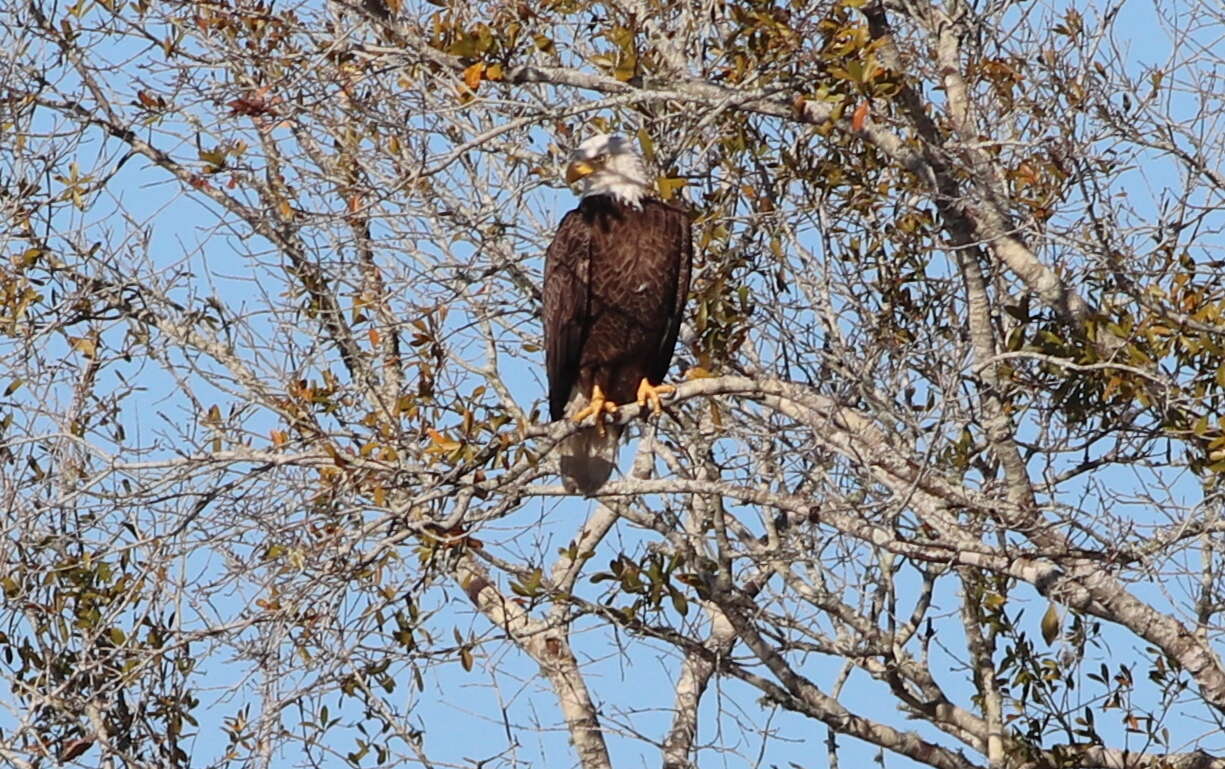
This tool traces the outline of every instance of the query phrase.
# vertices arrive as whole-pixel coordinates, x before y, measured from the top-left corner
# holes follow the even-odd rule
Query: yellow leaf
[[[68,337],[74,349],[83,353],[86,357],[91,359],[95,357],[96,351],[96,344],[93,339],[86,337]]]
[[[637,70],[635,61],[619,63],[613,70],[613,75],[618,81],[627,82],[634,78]]]
[[[224,167],[226,160],[226,151],[221,147],[217,147],[212,150],[198,150],[199,159],[203,161],[211,167],[206,169],[207,172],[214,172]]]
[[[677,194],[687,183],[687,179],[672,177],[661,177],[657,179],[657,185],[661,198],[665,200],[672,200]]]
[[[42,250],[35,247],[26,249],[21,255],[13,257],[13,262],[15,267],[26,268],[33,266],[42,254]]]
[[[537,34],[533,36],[534,43],[537,49],[547,54],[551,54],[555,53],[555,46],[552,40],[546,36],[541,34]]]
[[[210,407],[206,413],[201,419],[201,424],[211,427],[219,427],[221,422],[220,408],[215,404]]]
[[[637,135],[638,141],[644,157],[648,163],[653,164],[656,162],[655,148],[653,142],[650,137],[645,128],[639,128]]]
[[[502,65],[496,63],[486,67],[484,74],[484,79],[492,81],[500,81],[504,79],[505,74]]]

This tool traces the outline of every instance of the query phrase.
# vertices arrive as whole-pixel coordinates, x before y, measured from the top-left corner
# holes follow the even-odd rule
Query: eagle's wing
[[[590,259],[590,235],[588,226],[579,210],[575,208],[564,216],[546,253],[543,299],[543,320],[550,414],[552,420],[563,419],[566,404],[577,381],[582,348],[588,328]]]
[[[665,204],[660,204],[663,221],[660,227],[669,233],[669,246],[676,261],[676,269],[672,272],[676,280],[668,313],[666,330],[655,358],[651,363],[650,378],[653,382],[662,382],[670,367],[683,316],[690,284],[693,253],[691,218],[684,210]]]

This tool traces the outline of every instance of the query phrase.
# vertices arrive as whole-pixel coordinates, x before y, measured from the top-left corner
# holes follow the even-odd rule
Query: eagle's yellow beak
[[[582,160],[578,160],[569,164],[566,170],[565,179],[568,184],[572,184],[580,179],[589,175],[597,170],[594,166]]]

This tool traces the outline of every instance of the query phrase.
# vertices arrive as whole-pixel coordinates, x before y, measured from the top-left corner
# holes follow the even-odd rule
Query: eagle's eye
[[[593,158],[593,163],[601,165],[605,163],[608,158],[607,152],[599,154]]]

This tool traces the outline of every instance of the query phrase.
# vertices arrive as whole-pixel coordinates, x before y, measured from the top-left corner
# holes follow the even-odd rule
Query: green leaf
[[[1041,631],[1044,639],[1047,645],[1051,645],[1059,637],[1061,630],[1061,623],[1059,613],[1056,604],[1051,602],[1041,621]]]
[[[688,610],[688,602],[684,595],[678,590],[671,590],[670,595],[673,607],[677,612],[683,616],[687,616]]]

